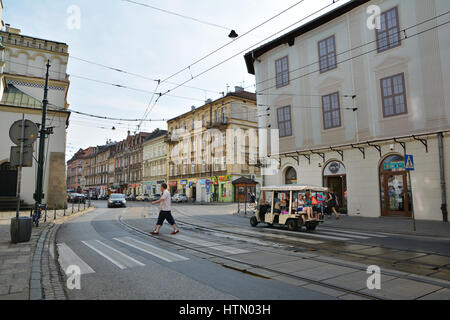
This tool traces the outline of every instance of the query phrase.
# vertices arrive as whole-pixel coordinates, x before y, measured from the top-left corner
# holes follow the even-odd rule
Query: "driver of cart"
[[[274,200],[274,214],[280,214],[281,212],[281,201],[279,197],[278,199],[278,194]]]

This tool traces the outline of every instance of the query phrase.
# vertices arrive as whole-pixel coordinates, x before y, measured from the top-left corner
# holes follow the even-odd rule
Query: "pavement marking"
[[[115,265],[119,268],[123,270],[123,269],[135,267],[140,266],[144,266],[146,265],[129,256],[109,246],[98,240],[92,241],[82,241],[83,245],[84,244],[97,253]]]
[[[95,271],[85,262],[76,254],[73,251],[73,250],[64,243],[59,243],[57,246],[59,256],[58,261],[64,272],[66,272],[68,267],[73,265],[79,267],[82,275],[95,273]]]
[[[343,236],[358,239],[370,239],[370,237],[358,235],[347,234],[343,234],[335,232],[324,230],[325,231],[319,230],[317,233],[317,230],[315,234],[324,235],[339,236]]]
[[[337,229],[330,228],[324,227],[320,227],[320,229],[318,230],[330,231],[342,233],[347,234],[352,234],[366,236],[371,237],[384,238],[388,238],[388,236],[376,234],[371,233],[359,232],[349,231]]]
[[[207,247],[220,251],[221,251],[232,254],[239,254],[248,253],[249,251],[243,249],[235,248],[228,246],[196,238],[189,237],[184,235],[177,235],[176,238],[186,242],[192,243],[200,246]]]
[[[321,244],[324,242],[315,240],[293,237],[282,235],[272,233],[271,232],[270,237],[275,238],[288,240],[306,243],[311,244]],[[262,232],[252,231],[243,231],[237,228],[237,232],[246,234],[251,235],[260,235],[258,236],[264,235],[262,236],[267,235]],[[301,233],[297,233],[295,234],[301,235]]]
[[[302,236],[317,238],[329,239],[333,240],[346,241],[352,240],[353,239],[343,237],[331,236],[326,235],[322,235],[314,233],[297,232],[285,230],[276,230],[279,231],[281,233],[285,233],[294,234],[298,236]],[[262,233],[271,233],[266,231],[265,231]]]
[[[190,259],[174,253],[173,253],[161,248],[156,247],[147,243],[140,241],[131,237],[125,237],[121,238],[113,238],[117,241],[138,250],[156,257],[169,263],[179,261],[185,261]]]

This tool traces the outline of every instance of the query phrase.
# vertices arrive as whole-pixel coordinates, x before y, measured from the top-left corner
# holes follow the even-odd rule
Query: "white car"
[[[188,202],[188,199],[186,195],[184,194],[176,194],[172,197],[172,201],[176,203],[184,202]]]
[[[145,194],[141,194],[135,198],[137,199],[135,200],[140,201],[150,201],[150,196],[147,194],[143,195]]]

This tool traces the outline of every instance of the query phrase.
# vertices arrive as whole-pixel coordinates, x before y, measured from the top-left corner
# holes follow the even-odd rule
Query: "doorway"
[[[339,205],[339,209],[347,210],[347,203],[346,194],[347,188],[346,169],[343,163],[339,161],[330,161],[325,167],[323,173],[323,180],[324,186],[334,191],[334,192],[338,199]]]
[[[404,168],[404,157],[399,155],[392,155],[385,158],[380,167],[380,184],[381,206],[382,216],[397,216],[412,217],[412,194],[411,185],[409,180],[407,171]]]
[[[7,163],[3,163],[0,167],[0,197],[16,197],[17,185],[17,170],[11,168],[10,163],[6,162]]]

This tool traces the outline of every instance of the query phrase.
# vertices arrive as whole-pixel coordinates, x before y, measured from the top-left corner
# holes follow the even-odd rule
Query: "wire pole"
[[[48,102],[48,94],[49,76],[50,60],[48,60],[46,67],[47,67],[46,74],[44,91],[44,95],[42,111],[42,120],[40,132],[39,148],[38,169],[37,179],[36,186],[36,192],[34,196],[36,202],[35,205],[36,216],[38,216],[39,207],[42,203],[43,195],[43,181],[45,149],[45,140],[47,132],[46,127],[47,108]]]

